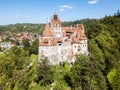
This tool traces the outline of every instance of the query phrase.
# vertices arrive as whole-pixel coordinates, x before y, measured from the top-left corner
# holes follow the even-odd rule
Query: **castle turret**
[[[61,22],[59,18],[57,13],[55,12],[53,16],[51,18],[51,28],[53,32],[55,37],[60,38],[62,37],[61,24]]]
[[[43,32],[43,36],[42,34],[43,38],[42,36],[39,41],[40,41],[40,46],[50,46],[52,35],[52,33],[48,22],[47,20],[45,28]]]
[[[54,20],[57,20],[58,19],[58,15],[55,11],[54,16]]]
[[[43,37],[51,37],[52,35],[52,33],[48,22],[46,22],[46,24],[45,29],[43,33]]]

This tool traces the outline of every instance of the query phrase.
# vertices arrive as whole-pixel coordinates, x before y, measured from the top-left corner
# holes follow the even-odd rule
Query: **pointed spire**
[[[43,33],[43,36],[46,37],[51,37],[52,35],[48,21],[46,23],[45,29]]]
[[[56,11],[55,10],[54,16],[54,20],[57,20],[58,19],[58,15]]]
[[[55,9],[54,15],[58,15]]]

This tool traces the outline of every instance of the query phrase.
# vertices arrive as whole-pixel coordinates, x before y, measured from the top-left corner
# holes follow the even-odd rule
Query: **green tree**
[[[113,79],[112,86],[113,90],[120,90],[120,68],[118,67],[116,71],[116,74],[114,78]]]
[[[29,64],[30,60],[29,61],[28,53],[22,49],[15,47],[14,47],[9,50],[11,51],[5,51],[4,54],[1,54],[0,59],[0,76],[1,74],[0,79],[0,85],[3,90],[12,90],[14,88],[16,81],[20,79],[20,77],[24,76],[25,72],[26,69]]]
[[[29,44],[29,39],[23,39],[23,43],[24,49],[29,51],[30,43]]]
[[[32,44],[29,49],[30,54],[36,54],[37,56],[38,52],[39,40],[37,38]]]
[[[95,60],[95,59],[91,57],[87,57],[82,55],[78,55],[76,58],[76,60],[74,64],[71,69],[71,72],[67,74],[69,75],[65,76],[65,78],[68,83],[72,88],[74,90],[106,90],[106,81],[104,76],[102,72],[98,66],[98,62],[96,61]]]
[[[37,77],[36,81],[40,83],[40,85],[46,86],[47,85],[51,84],[54,80],[54,73],[51,65],[50,65],[48,60],[47,59],[46,57],[45,59],[41,59],[38,65],[37,73]]]
[[[20,71],[16,73],[13,79],[14,82],[15,80],[14,90],[30,90],[36,85],[35,78],[36,80],[37,71],[36,73],[37,69],[36,71],[37,67],[37,60],[34,60],[36,61],[31,64],[33,65],[29,65],[25,70]],[[19,79],[14,79],[17,77],[19,77]]]

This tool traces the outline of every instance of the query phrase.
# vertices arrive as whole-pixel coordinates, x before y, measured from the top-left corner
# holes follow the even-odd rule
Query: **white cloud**
[[[92,0],[87,3],[91,4],[97,4],[98,2],[98,0]]]
[[[25,16],[26,18],[30,18],[30,16]]]
[[[58,10],[62,11],[65,11],[67,9],[73,9],[75,7],[68,5],[64,5],[59,7],[61,8]]]
[[[62,8],[71,9],[75,8],[73,6],[65,5],[59,7],[61,7]]]
[[[16,19],[17,18],[21,17],[21,15],[15,15]]]
[[[61,11],[65,11],[65,9],[63,8],[58,9]]]

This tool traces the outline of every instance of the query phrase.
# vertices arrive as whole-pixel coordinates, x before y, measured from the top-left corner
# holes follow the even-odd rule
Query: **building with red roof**
[[[53,16],[52,15],[50,23],[46,22],[45,31],[44,29],[43,34],[39,39],[39,59],[43,57],[41,56],[47,57],[51,64],[59,64],[59,63],[64,61],[73,62],[75,61],[75,55],[78,54],[83,54],[88,55],[88,51],[87,38],[85,34],[84,27],[84,25],[82,24],[78,24],[74,26],[68,27],[63,27],[61,24],[60,18],[59,18],[57,13],[55,12]]]

